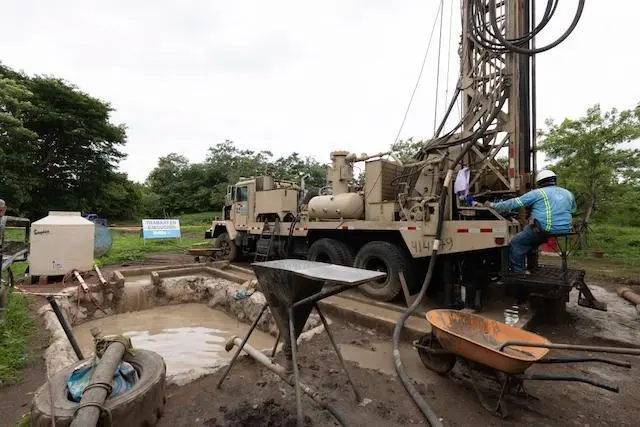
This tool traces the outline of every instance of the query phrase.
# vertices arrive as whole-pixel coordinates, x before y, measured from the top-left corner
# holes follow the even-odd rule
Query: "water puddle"
[[[234,352],[225,352],[224,345],[232,335],[244,336],[250,326],[229,316],[223,312],[211,309],[202,304],[194,303],[159,307],[140,311],[120,314],[88,322],[74,328],[74,333],[84,355],[93,354],[93,344],[90,329],[98,326],[105,335],[120,334],[130,337],[134,347],[155,351],[163,357],[167,366],[167,377],[177,384],[182,385],[199,377],[213,372],[230,359]],[[255,329],[248,343],[257,349],[270,349],[273,345],[275,338],[270,335]]]
[[[367,345],[339,344],[342,355],[345,360],[356,362],[362,368],[376,370],[384,374],[396,376],[393,357],[393,350],[391,342],[374,342]],[[418,355],[417,351],[405,344],[400,345],[401,358],[406,372],[412,380],[425,384],[429,382],[429,373],[422,363]]]

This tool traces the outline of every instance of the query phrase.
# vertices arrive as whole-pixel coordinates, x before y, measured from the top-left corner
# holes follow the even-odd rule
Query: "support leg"
[[[359,393],[347,368],[337,345],[330,331],[329,330],[328,323],[325,318],[318,305],[316,303],[315,308],[318,314],[326,332],[333,347],[336,353],[342,368],[346,374],[347,378],[353,389],[357,402],[361,402],[362,400],[360,393]]]
[[[275,355],[277,348],[278,345],[281,337],[281,333],[282,332],[278,331],[278,334],[271,353],[271,358],[275,357]]]
[[[345,364],[337,344],[333,338],[333,336],[329,330],[329,325],[326,319],[320,310],[317,303],[315,306],[325,331],[326,331],[332,346],[335,351],[343,371],[346,374],[354,394],[356,395],[356,399],[358,402],[362,402],[362,397],[351,377],[351,375]]]
[[[303,417],[301,403],[301,394],[299,378],[299,373],[297,357],[297,344],[295,334],[294,316],[294,312],[293,308],[289,308],[289,327],[291,346],[292,359],[296,396],[297,422],[297,427],[303,427]]]
[[[241,345],[237,349],[231,360],[227,366],[223,374],[217,384],[216,388],[219,389],[232,367],[243,348],[253,331],[257,325],[260,319],[266,310],[269,305],[265,303],[261,309],[258,315],[252,324],[249,330],[243,340]]]

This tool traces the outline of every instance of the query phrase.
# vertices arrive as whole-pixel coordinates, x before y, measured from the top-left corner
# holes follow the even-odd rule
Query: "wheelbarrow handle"
[[[597,357],[564,357],[560,358],[542,358],[535,363],[546,364],[578,363],[593,362],[602,363],[625,368],[631,368],[632,366],[629,362],[616,360]]]
[[[502,351],[506,347],[510,346],[531,347],[537,347],[553,349],[559,349],[579,351],[622,354],[640,356],[640,349],[633,348],[615,347],[594,346],[576,345],[569,344],[539,343],[510,341],[499,344],[498,351]]]
[[[520,374],[513,377],[524,380],[531,380],[554,381],[566,381],[579,382],[589,384],[615,393],[619,393],[619,389],[617,385],[612,385],[605,383],[600,382],[594,379],[584,377],[574,376],[569,376],[559,375],[559,376],[543,374]]]

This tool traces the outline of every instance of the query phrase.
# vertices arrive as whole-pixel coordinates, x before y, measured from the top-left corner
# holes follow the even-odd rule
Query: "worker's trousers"
[[[509,266],[511,272],[520,273],[525,272],[525,256],[547,240],[543,234],[534,230],[530,225],[528,225],[512,239],[510,243],[509,254]]]

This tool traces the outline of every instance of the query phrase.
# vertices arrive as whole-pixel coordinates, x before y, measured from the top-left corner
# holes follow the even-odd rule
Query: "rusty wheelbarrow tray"
[[[586,377],[525,373],[532,364],[598,362],[631,369],[629,362],[593,357],[580,357],[552,358],[546,357],[550,349],[559,349],[636,355],[640,355],[640,349],[555,344],[542,336],[467,312],[445,309],[438,309],[425,313],[433,331],[413,343],[426,367],[440,374],[447,374],[458,361],[467,369],[474,388],[482,405],[493,414],[504,417],[508,414],[502,398],[513,388],[524,394],[523,380],[573,381],[585,383],[617,393],[619,387]],[[495,404],[489,405],[477,386],[473,370],[488,372],[493,375],[501,387],[499,398]]]

